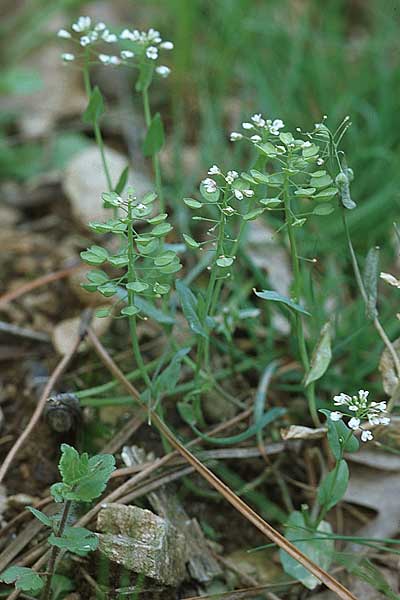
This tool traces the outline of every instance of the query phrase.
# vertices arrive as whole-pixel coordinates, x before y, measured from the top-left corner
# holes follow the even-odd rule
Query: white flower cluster
[[[335,406],[344,406],[350,411],[354,413],[347,423],[348,427],[354,431],[361,430],[361,441],[366,442],[373,439],[372,432],[361,425],[361,422],[367,420],[371,426],[382,425],[390,425],[390,417],[386,414],[387,406],[386,402],[370,402],[368,399],[369,392],[364,390],[359,390],[358,395],[349,396],[349,395],[342,393],[333,398]],[[339,411],[333,411],[330,415],[331,421],[340,421],[345,415]]]
[[[110,31],[104,22],[93,23],[91,18],[87,16],[80,16],[76,22],[71,25],[72,33],[65,29],[60,29],[57,34],[58,38],[69,39],[83,47],[92,46],[100,42],[111,43],[116,43],[119,39],[132,41],[139,45],[144,47],[144,51],[147,58],[151,60],[157,60],[159,53],[159,49],[172,50],[174,46],[172,42],[168,41],[163,41],[158,31],[154,29],[150,29],[146,32],[141,32],[137,30],[130,31],[126,29],[118,36]],[[119,65],[130,59],[135,57],[135,52],[131,50],[122,50],[119,55],[103,54],[105,53],[96,54],[101,63],[105,65]],[[161,65],[156,67],[155,72],[165,78],[170,74],[170,70],[167,66]],[[76,59],[76,55],[72,53],[62,53],[62,59],[66,62],[71,62]],[[77,40],[73,33],[81,34]]]
[[[124,29],[120,35],[120,39],[132,41],[139,45],[144,47],[146,57],[151,60],[157,60],[159,56],[159,49],[167,50],[171,50],[175,47],[171,41],[163,41],[161,37],[160,32],[152,28],[150,28],[147,32],[143,31]],[[170,69],[164,65],[160,65],[154,70],[163,77],[167,77],[170,73]]]
[[[234,182],[239,179],[239,173],[234,170],[229,170],[225,175],[222,171],[217,165],[213,165],[208,171],[208,175],[218,176],[224,180],[228,186],[232,186]],[[243,200],[244,197],[250,198],[254,195],[254,191],[250,188],[246,189],[240,189],[237,187],[233,186],[231,191],[237,200]],[[206,191],[210,193],[216,192],[218,188],[223,186],[218,186],[217,181],[210,177],[208,177],[202,181]]]
[[[285,127],[284,122],[280,119],[275,119],[273,120],[264,118],[260,112],[251,117],[250,121],[242,123],[242,128],[249,131],[250,130],[256,132],[248,138],[254,143],[258,143],[262,141],[263,137],[263,133],[267,132],[267,133],[275,136],[279,135],[281,129]],[[230,141],[237,141],[242,139],[247,136],[239,132],[232,132],[230,135]]]

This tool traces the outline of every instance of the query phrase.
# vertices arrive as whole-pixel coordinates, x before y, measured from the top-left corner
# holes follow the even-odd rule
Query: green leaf
[[[286,305],[293,310],[310,316],[310,313],[307,311],[300,305],[294,302],[288,298],[283,296],[277,292],[272,290],[264,290],[260,292],[255,290],[254,293],[259,297],[263,299],[285,304]]]
[[[147,132],[143,147],[143,152],[146,157],[150,157],[155,155],[160,151],[164,144],[165,140],[163,124],[161,118],[160,113],[156,113],[153,118]]]
[[[328,473],[319,486],[317,498],[320,505],[329,510],[339,502],[343,497],[348,487],[349,475],[349,471],[348,466],[345,460],[340,460],[332,471]]]
[[[146,220],[150,224],[158,224],[164,221],[168,216],[168,214],[167,213],[163,213],[156,216]]]
[[[168,251],[163,254],[158,256],[154,259],[154,265],[160,267],[162,267],[170,264],[177,258],[175,252],[173,251]]]
[[[302,197],[309,197],[311,196],[316,192],[316,188],[315,187],[311,187],[309,188],[301,188],[297,189],[294,193],[294,195]]]
[[[268,209],[277,207],[282,203],[282,199],[278,198],[279,197],[276,197],[272,198],[264,198],[259,200],[260,203]]]
[[[266,412],[252,425],[242,433],[228,437],[212,437],[204,434],[195,427],[193,423],[187,421],[188,425],[190,425],[194,432],[202,439],[214,445],[230,445],[239,443],[254,436],[259,432],[267,425],[278,418],[286,414],[286,409],[279,407],[274,407]],[[181,413],[182,419],[185,416]]]
[[[131,291],[139,293],[144,291],[148,289],[150,285],[146,283],[141,281],[136,281],[134,282],[128,283],[126,284],[126,288]]]
[[[181,364],[183,359],[189,352],[191,348],[182,348],[174,355],[169,364],[156,379],[153,385],[153,393],[156,398],[159,398],[167,394],[172,394],[179,380],[181,371]]]
[[[88,105],[82,116],[82,119],[85,124],[95,124],[99,119],[104,112],[104,103],[103,98],[98,86],[95,86],[91,93]]]
[[[319,215],[321,216],[328,215],[334,212],[334,207],[331,205],[320,204],[322,205],[318,205],[312,210],[313,214]]]
[[[107,308],[102,308],[104,309],[99,309],[95,311],[95,316],[98,318],[105,318],[110,316],[111,314],[111,310]]]
[[[151,231],[151,235],[158,237],[162,237],[169,233],[173,228],[172,227],[169,223],[162,223],[160,224],[155,226]]]
[[[326,409],[321,409],[318,411],[325,415],[327,419],[326,424],[328,427],[328,434],[327,434],[329,445],[336,460],[340,460],[342,457],[342,447],[346,439],[347,441],[344,447],[344,452],[356,452],[359,448],[359,441],[355,435],[351,431],[342,420],[334,421],[330,418],[331,411]]]
[[[247,214],[243,215],[243,220],[248,221],[254,220],[261,215],[262,215],[265,209],[263,208],[256,208],[256,209],[249,211]]]
[[[208,202],[217,202],[220,196],[220,190],[218,189],[214,192],[207,192],[207,191],[203,183],[201,183],[199,188],[200,192],[204,199]]]
[[[278,151],[272,143],[268,142],[260,144],[255,144],[255,147],[267,156],[271,158],[276,156],[279,152]]]
[[[251,172],[250,173],[256,182],[261,183],[269,183],[270,176],[267,174],[261,173],[260,171],[253,169],[249,171]]]
[[[53,523],[53,520],[48,516],[39,510],[33,507],[27,506],[26,508],[43,524],[48,527],[52,527]]]
[[[331,177],[327,174],[319,176],[320,175],[316,176],[316,173],[314,173],[310,181],[310,187],[319,188],[323,188],[327,187],[331,185],[333,181]]]
[[[326,539],[320,539],[322,536],[317,533],[327,534],[332,533],[331,525],[324,521],[320,523],[316,531],[310,530],[307,526],[304,515],[298,511],[294,511],[290,516],[287,526],[284,533],[286,538],[290,541],[304,554],[323,569],[328,569],[332,562],[334,551],[334,541],[327,536]],[[315,577],[298,562],[284,551],[280,549],[280,558],[284,571],[290,576],[301,581],[304,586],[311,590],[320,585],[320,581]]]
[[[180,416],[184,422],[191,426],[195,426],[197,419],[194,408],[192,404],[187,402],[177,402],[177,408]]]
[[[140,311],[150,318],[154,320],[159,323],[166,324],[174,324],[175,320],[172,316],[162,311],[155,306],[150,302],[139,296],[135,298],[135,304],[139,307]]]
[[[123,169],[123,170],[114,189],[114,192],[120,196],[123,192],[125,188],[128,179],[129,173],[129,165]]]
[[[303,148],[302,150],[302,154],[304,158],[309,158],[317,155],[319,151],[319,150],[318,146],[312,143],[311,146]]]
[[[311,359],[310,368],[305,379],[304,385],[307,387],[310,383],[319,379],[324,375],[330,363],[332,357],[331,346],[331,325],[328,321],[323,327],[320,334],[320,337],[314,349]]]
[[[155,294],[163,295],[168,293],[170,289],[170,285],[166,284],[161,284],[157,282],[156,282],[153,287],[153,290]]]
[[[117,293],[118,287],[115,283],[110,281],[103,284],[97,287],[97,291],[101,293],[104,297],[110,297]]]
[[[98,455],[89,458],[87,453],[79,454],[74,448],[66,444],[61,444],[61,450],[62,454],[59,465],[59,470],[62,477],[62,483],[54,484],[51,488],[51,492],[57,503],[64,500],[73,500],[85,502],[89,502],[101,495],[106,486],[111,474],[115,469],[115,460],[113,456],[108,454]]]
[[[121,314],[127,316],[133,316],[139,313],[141,311],[140,310],[137,306],[133,305],[131,305],[121,309]]]
[[[233,264],[234,260],[232,257],[220,257],[216,260],[216,264],[220,267],[223,268],[227,268],[231,266]]]
[[[36,572],[29,568],[16,566],[12,566],[5,570],[0,576],[0,580],[6,584],[15,583],[15,587],[20,590],[34,593],[39,591],[44,587],[44,583],[40,576]]]
[[[105,249],[100,246],[93,245],[85,251],[81,252],[80,255],[82,259],[89,264],[96,265],[102,264],[106,261],[108,257],[108,253],[106,249]]]
[[[204,329],[197,312],[198,304],[196,297],[187,285],[180,278],[176,283],[176,289],[182,307],[183,313],[188,323],[191,330],[198,335],[206,339],[207,337],[207,333]]]
[[[377,304],[378,284],[379,262],[379,247],[376,246],[370,249],[367,255],[364,272],[364,284],[367,297],[367,304],[366,308],[368,319],[374,319],[377,315]]]
[[[52,578],[51,585],[51,589],[53,593],[52,600],[60,600],[64,598],[67,593],[74,590],[75,588],[73,581],[69,578],[63,575],[58,574],[54,574]]]
[[[182,234],[185,241],[188,246],[192,248],[199,248],[200,246],[201,245],[197,242],[190,236],[186,234]]]
[[[90,552],[96,550],[98,543],[98,538],[90,531],[84,528],[66,526],[62,536],[58,537],[53,532],[48,539],[48,544],[81,556],[85,556]]]
[[[202,203],[194,199],[190,198],[184,198],[183,200],[185,204],[191,208],[196,209],[200,208],[204,205]]]
[[[121,204],[122,199],[118,193],[114,191],[115,192],[106,192],[102,193],[103,204],[105,208],[115,207],[119,207]]]
[[[155,192],[149,192],[142,198],[141,203],[147,205],[152,203],[156,200],[157,196],[157,193]]]
[[[328,201],[332,199],[338,192],[337,188],[335,187],[329,187],[321,191],[313,196],[312,199],[318,201]]]

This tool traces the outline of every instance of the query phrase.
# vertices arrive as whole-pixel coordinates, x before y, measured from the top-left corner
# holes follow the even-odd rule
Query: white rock
[[[73,214],[82,226],[87,227],[89,221],[106,220],[112,218],[112,210],[103,208],[102,193],[108,190],[107,181],[103,169],[100,151],[94,143],[75,155],[68,164],[62,176],[63,189],[71,204]],[[113,185],[117,183],[122,172],[128,164],[128,159],[122,154],[106,146],[105,153]],[[154,186],[147,176],[141,173],[131,173],[128,180],[128,185],[132,186],[139,197],[152,190]]]

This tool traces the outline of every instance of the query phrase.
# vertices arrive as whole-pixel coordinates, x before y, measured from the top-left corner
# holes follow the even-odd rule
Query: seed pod
[[[50,427],[55,431],[59,433],[64,433],[76,427],[81,417],[81,409],[79,399],[72,393],[63,393],[51,397],[47,400],[44,412],[45,417]]]

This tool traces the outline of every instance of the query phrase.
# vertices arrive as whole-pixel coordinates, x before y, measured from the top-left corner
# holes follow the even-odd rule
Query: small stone
[[[146,576],[166,585],[177,585],[182,582],[186,574],[185,564],[186,550],[184,538],[169,521],[156,515],[150,511],[134,506],[129,506],[113,503],[102,509],[98,514],[97,527],[103,533],[99,535],[99,551],[112,561],[123,566],[128,569]]]

